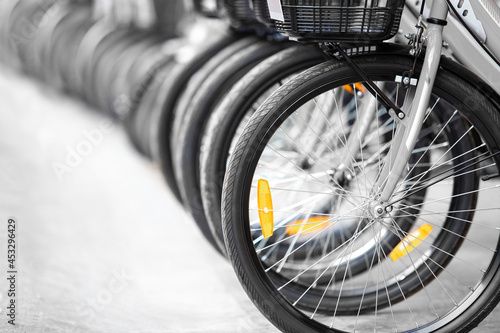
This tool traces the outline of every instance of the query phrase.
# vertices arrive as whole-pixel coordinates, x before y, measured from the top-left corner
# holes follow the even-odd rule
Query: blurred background
[[[6,254],[7,218],[16,217],[18,224],[18,312],[15,329],[7,323],[5,312],[7,304],[7,284],[2,283],[0,295],[1,310],[0,331],[31,332],[258,332],[275,330],[252,304],[240,286],[230,264],[206,242],[193,222],[169,192],[157,167],[137,153],[130,144],[122,126],[94,112],[86,105],[58,93],[3,66],[0,70],[0,111],[3,120],[0,124],[1,213],[0,244],[3,253],[0,269],[3,281],[6,270]],[[79,164],[59,178],[53,163],[64,163],[69,153],[87,140],[85,133],[101,129],[104,123],[110,128]]]

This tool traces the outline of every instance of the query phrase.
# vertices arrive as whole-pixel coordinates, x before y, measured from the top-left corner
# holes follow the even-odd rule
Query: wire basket
[[[397,33],[405,0],[281,0],[284,17],[284,21],[276,21],[276,28],[281,32],[298,39],[312,41],[338,41],[361,42],[376,42],[389,39]]]

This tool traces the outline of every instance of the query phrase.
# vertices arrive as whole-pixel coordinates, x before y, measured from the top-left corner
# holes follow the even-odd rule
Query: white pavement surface
[[[159,170],[138,155],[130,145],[122,128],[117,125],[111,127],[105,118],[72,99],[64,97],[26,78],[0,68],[0,282],[0,332],[207,332],[272,332],[276,331],[256,309],[241,288],[228,262],[215,252],[204,240],[194,224],[167,190]],[[18,240],[17,315],[15,328],[7,323],[6,244],[7,219],[14,216],[18,222]],[[498,308],[473,332],[500,332],[500,317]]]
[[[276,331],[252,304],[240,286],[229,263],[213,250],[167,189],[159,170],[134,152],[121,126],[103,127],[108,120],[74,100],[62,96],[28,79],[0,68],[0,282],[0,332],[10,332],[12,328],[7,322],[6,245],[7,218],[14,217],[18,220],[18,284],[16,329],[11,332],[269,332]],[[72,156],[67,164],[68,151],[82,152],[88,156]],[[85,133],[93,133],[93,143],[89,144]]]

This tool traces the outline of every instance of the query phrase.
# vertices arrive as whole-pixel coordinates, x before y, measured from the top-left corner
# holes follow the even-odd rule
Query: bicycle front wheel
[[[224,183],[222,207],[224,234],[229,256],[242,283],[255,304],[279,328],[288,332],[338,332],[467,331],[476,326],[498,302],[500,285],[498,247],[500,224],[494,215],[500,208],[500,185],[498,177],[498,108],[476,83],[468,82],[444,68],[438,75],[426,118],[416,146],[391,200],[393,210],[376,217],[370,208],[378,193],[375,185],[384,165],[391,156],[389,152],[398,125],[364,89],[359,75],[345,62],[329,62],[317,66],[294,78],[277,91],[259,108],[243,131],[232,156]],[[413,59],[396,56],[365,56],[356,59],[359,66],[401,107],[406,92],[396,81],[396,76],[412,68]],[[372,112],[372,120],[363,132],[353,130],[361,121],[363,112]]]

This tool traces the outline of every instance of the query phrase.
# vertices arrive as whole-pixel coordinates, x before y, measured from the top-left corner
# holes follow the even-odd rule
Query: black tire
[[[131,71],[135,68],[136,64],[140,63],[146,68],[141,72],[143,73],[154,67],[163,57],[160,47],[165,40],[164,38],[158,35],[151,35],[138,43],[131,48],[119,58],[111,74],[112,81],[109,88],[110,90],[106,103],[103,107],[111,113],[120,118],[125,119],[130,111],[129,109],[131,97],[136,87],[141,84],[140,79],[135,77],[129,79]]]
[[[166,56],[161,65],[155,69],[150,81],[143,87],[147,88],[143,92],[138,105],[133,110],[134,117],[132,123],[131,130],[134,146],[147,158],[152,159],[151,144],[150,137],[151,119],[153,115],[153,111],[157,106],[157,101],[161,95],[161,83],[168,79],[169,81],[170,74],[175,65],[172,59],[172,56]]]
[[[98,107],[98,104],[96,90],[99,82],[102,82],[105,78],[102,76],[104,71],[108,71],[116,59],[109,59],[110,56],[115,48],[124,49],[145,36],[144,32],[129,28],[117,28],[103,38],[94,50],[85,76],[84,96],[83,96],[86,102],[95,107]]]
[[[85,91],[90,83],[90,77],[92,72],[93,60],[93,55],[102,40],[115,31],[115,27],[102,18],[101,20],[94,22],[85,32],[78,45],[73,70],[75,71],[69,76],[74,78],[74,89],[77,95],[83,99],[85,95]]]
[[[179,53],[176,57],[176,64],[171,73],[169,79],[162,82],[158,102],[158,106],[154,108],[152,118],[155,125],[150,131],[154,138],[153,143],[156,145],[152,148],[153,154],[153,159],[159,161],[165,181],[177,200],[182,203],[182,199],[176,181],[172,165],[171,150],[171,131],[179,100],[184,94],[190,80],[197,71],[206,63],[206,59],[210,59],[228,46],[241,38],[237,36],[223,33],[217,37],[200,50],[198,50],[198,45],[190,44],[190,51],[196,54],[186,62]]]
[[[25,65],[28,71],[36,75],[40,79],[50,84],[51,75],[53,75],[52,70],[49,65],[52,56],[54,56],[53,52],[55,44],[59,36],[58,33],[64,23],[66,18],[71,15],[75,7],[70,3],[62,5],[54,5],[52,9],[46,12],[41,20],[43,23],[38,30],[33,42],[33,55]]]
[[[68,87],[67,82],[64,77],[64,73],[63,69],[67,66],[68,62],[72,61],[76,52],[74,46],[78,41],[81,35],[80,31],[90,24],[91,20],[91,7],[87,4],[76,4],[72,6],[71,11],[59,24],[53,38],[53,46],[50,52],[49,58],[46,63],[46,66],[40,71],[45,82],[49,82],[55,88],[62,90]]]
[[[173,111],[173,120],[170,134],[170,150],[174,180],[178,189],[184,205],[189,210],[189,203],[183,195],[182,186],[178,173],[180,172],[175,163],[177,151],[183,149],[179,136],[179,129],[186,120],[186,115],[193,100],[197,95],[200,88],[207,78],[211,76],[213,72],[235,54],[242,50],[246,50],[261,41],[255,37],[244,37],[230,44],[215,55],[196,72],[191,78],[184,91],[177,102]],[[194,219],[203,234],[210,244],[217,248],[215,241],[206,223],[198,224],[198,220]],[[202,207],[200,202],[199,208]]]
[[[218,31],[213,34],[209,34],[211,38],[207,42],[201,49],[189,38],[183,39],[181,44],[183,51],[174,53],[172,60],[174,64],[169,74],[169,77],[161,82],[157,82],[160,86],[155,104],[148,116],[149,127],[146,132],[147,152],[148,156],[154,161],[160,163],[163,174],[168,184],[177,200],[181,201],[180,194],[175,180],[171,163],[170,148],[170,136],[172,124],[177,103],[181,97],[191,78],[206,62],[206,59],[210,59],[220,51],[240,37],[233,35],[229,35],[225,32]],[[192,55],[187,58],[182,55],[186,52]],[[175,50],[180,49],[174,46]]]
[[[287,332],[338,332],[336,328],[331,329],[307,315],[292,304],[285,288],[277,289],[274,271],[266,272],[255,250],[251,232],[248,225],[249,190],[256,165],[265,145],[273,133],[288,116],[295,105],[299,105],[311,95],[349,82],[356,82],[361,78],[344,62],[329,62],[317,66],[301,74],[276,92],[257,111],[247,125],[235,148],[224,183],[222,205],[224,236],[229,256],[240,281],[251,299],[266,317],[281,330]],[[500,127],[498,96],[475,76],[469,75],[466,69],[445,60],[437,77],[434,91],[458,109],[465,120],[471,123],[470,129],[461,137],[476,144],[476,153],[487,147],[486,157],[490,164],[487,173],[498,172],[498,148],[500,136],[496,129]],[[488,268],[481,271],[481,288],[467,289],[463,300],[437,320],[409,329],[413,331],[467,332],[476,326],[493,309],[500,299],[500,269],[498,252],[492,249],[483,263]],[[413,65],[412,59],[399,56],[374,56],[359,57],[356,62],[374,79],[392,79]],[[472,219],[479,213],[475,208],[467,212],[466,219],[457,218],[459,210],[450,210],[444,220],[456,219],[455,224],[471,225]],[[482,190],[478,189],[473,192],[461,193],[474,208],[477,193]],[[448,257],[448,262],[437,259],[441,265],[433,274],[438,275],[454,257]],[[462,246],[462,240],[449,235],[444,240],[453,240],[455,248]],[[499,237],[497,232],[488,238],[497,250]],[[475,157],[467,160],[469,164],[467,170],[478,165],[480,161]],[[494,222],[490,228],[498,229],[498,222]],[[460,181],[455,181],[453,187],[461,186]],[[436,240],[441,236],[446,229],[441,229]],[[477,180],[476,175],[465,179]],[[460,164],[454,163],[458,173]],[[477,184],[468,184],[473,188],[478,188]],[[496,185],[485,189],[496,189]],[[475,260],[467,268],[475,265]],[[412,276],[411,271],[404,276]],[[407,296],[416,291],[412,289]],[[477,246],[484,246],[481,241]]]
[[[79,77],[77,69],[77,56],[80,44],[88,32],[95,23],[92,18],[89,17],[84,19],[81,23],[76,25],[67,31],[65,33],[61,38],[59,45],[54,51],[56,54],[54,60],[56,63],[56,67],[60,77],[62,89],[68,94],[77,96],[78,90]],[[60,48],[64,49],[64,52],[59,52]]]
[[[132,68],[129,77],[130,86],[129,95],[130,106],[128,111],[125,116],[125,124],[131,141],[135,148],[147,158],[152,159],[152,145],[151,119],[160,106],[157,101],[162,99],[165,93],[162,87],[165,82],[169,82],[174,70],[176,66],[175,58],[177,50],[186,46],[187,42],[186,38],[173,38],[160,45],[151,49],[152,53],[146,58],[135,64],[137,68]]]
[[[153,45],[143,52],[131,66],[120,82],[117,82],[117,86],[112,88],[113,100],[110,106],[114,113],[124,120],[125,127],[134,146],[140,151],[140,147],[137,140],[137,133],[135,133],[133,128],[140,104],[143,96],[149,88],[152,83],[157,72],[167,63],[172,60],[172,56],[162,51],[164,47],[176,42],[179,38],[171,38],[173,39],[163,40]]]
[[[188,210],[205,236],[210,239],[211,243],[219,249],[213,242],[214,239],[206,220],[203,209],[199,181],[199,155],[203,130],[210,114],[217,104],[227,93],[230,88],[245,74],[259,62],[283,49],[295,45],[291,43],[271,43],[262,41],[254,43],[227,57],[220,57],[225,61],[214,68],[208,65],[205,69],[210,73],[197,88],[195,94],[191,97],[182,117],[175,121],[172,133],[176,149],[172,149],[175,174],[183,200],[184,205]]]
[[[14,8],[10,17],[8,33],[11,40],[11,44],[15,48],[14,52],[15,52],[22,65],[23,70],[29,74],[33,74],[33,68],[31,67],[35,54],[33,48],[41,20],[46,12],[56,5],[56,0],[51,0],[44,3],[32,0],[20,0]]]
[[[113,80],[116,79],[117,66],[123,66],[123,61],[129,51],[132,51],[132,57],[136,57],[138,53],[134,50],[138,48],[143,50],[137,50],[140,52],[157,42],[156,36],[150,32],[145,31],[141,31],[126,39],[122,40],[109,48],[96,65],[95,73],[94,92],[94,97],[93,102],[99,109],[114,117],[119,116],[109,108],[110,103],[110,97],[112,97],[112,93],[111,89]]]
[[[40,21],[45,24],[41,23],[31,44],[30,56],[28,56],[24,65],[27,72],[31,73],[41,79],[42,77],[41,73],[44,66],[47,66],[47,61],[49,57],[48,53],[53,49],[53,34],[60,21],[69,13],[69,6],[65,5],[65,6],[54,5],[52,9],[44,13]]]
[[[221,251],[226,252],[223,237],[220,208],[221,206],[222,186],[231,146],[238,129],[243,125],[242,121],[251,113],[255,111],[256,103],[269,93],[274,86],[282,84],[284,80],[325,60],[325,54],[316,46],[301,46],[297,45],[276,54],[263,61],[237,82],[211,114],[203,133],[202,143],[200,149],[200,187],[205,217]]]

